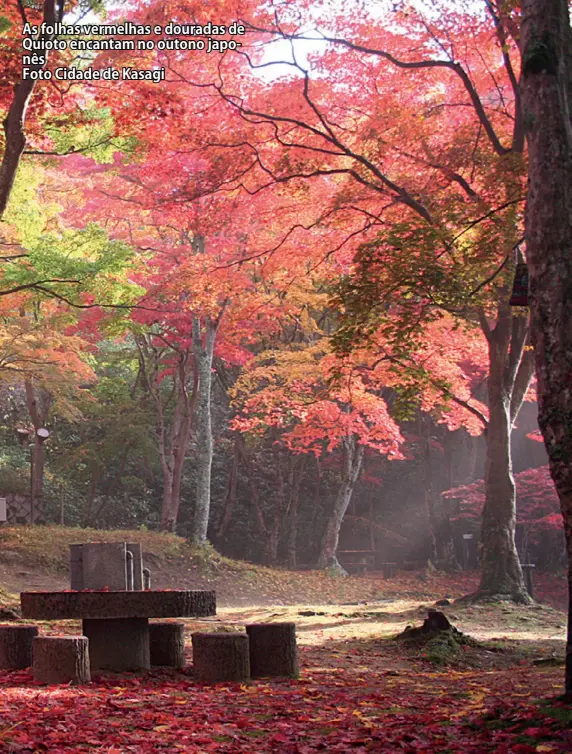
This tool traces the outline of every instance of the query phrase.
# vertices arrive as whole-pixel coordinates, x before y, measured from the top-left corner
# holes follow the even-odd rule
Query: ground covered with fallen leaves
[[[180,538],[146,532],[143,545],[155,588],[213,588],[217,590],[217,618],[186,621],[187,667],[183,672],[160,670],[140,674],[96,675],[87,687],[36,685],[28,671],[0,671],[0,753],[12,754],[99,752],[110,754],[173,752],[237,754],[296,754],[364,752],[454,754],[526,754],[572,752],[572,708],[559,701],[564,673],[566,606],[564,574],[534,573],[536,604],[526,608],[510,604],[456,605],[453,600],[477,588],[477,572],[449,575],[426,571],[399,572],[392,580],[375,573],[343,579],[324,572],[294,572],[233,562],[209,552],[189,552]],[[193,681],[190,633],[197,630],[243,630],[247,623],[295,621],[301,664],[300,678],[205,686]],[[53,527],[52,536],[39,538],[33,527],[13,527],[0,530],[0,582],[8,591],[0,593],[6,621],[22,590],[67,588],[66,556],[69,542],[94,540],[93,532]],[[450,651],[442,646],[412,646],[394,639],[407,625],[420,625],[434,602],[445,597],[453,603],[441,608],[457,628],[477,641]],[[80,623],[71,621],[39,623],[41,634],[80,633]]]
[[[467,647],[452,657],[441,658],[407,647],[392,637],[406,626],[421,623],[430,603],[386,598],[382,601],[352,605],[313,606],[307,605],[222,609],[215,619],[186,621],[188,666],[183,672],[160,670],[139,674],[95,675],[90,686],[37,686],[28,671],[0,671],[0,751],[15,754],[75,752],[190,752],[310,754],[314,752],[430,752],[434,754],[572,752],[572,710],[555,699],[562,689],[564,646],[564,615],[559,611],[539,606],[526,608],[503,604],[473,607],[446,606],[444,610],[462,631],[481,638],[478,648]],[[193,681],[190,635],[194,630],[244,630],[245,623],[292,620],[296,621],[302,673],[298,679],[254,681],[248,684],[201,685]],[[40,624],[41,633],[78,632],[79,624],[70,621]]]

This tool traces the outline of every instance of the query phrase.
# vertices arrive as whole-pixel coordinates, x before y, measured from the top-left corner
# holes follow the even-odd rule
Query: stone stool
[[[166,666],[176,668],[181,668],[185,666],[184,627],[184,623],[180,622],[156,622],[149,624],[150,648],[150,662],[151,666]]]
[[[32,666],[32,644],[33,640],[38,634],[38,627],[33,625],[23,624],[10,624],[8,625],[0,625],[0,668],[5,669],[23,669]]]
[[[253,624],[245,626],[249,641],[251,677],[283,676],[290,677],[297,677],[299,672],[295,628],[295,623],[271,623],[267,624]]]
[[[32,668],[34,680],[50,684],[71,682],[77,684],[89,683],[91,679],[87,636],[43,636],[33,639],[33,661]]]
[[[249,650],[248,637],[243,633],[192,633],[194,677],[197,681],[207,683],[227,682],[231,681],[242,682],[250,680]]]

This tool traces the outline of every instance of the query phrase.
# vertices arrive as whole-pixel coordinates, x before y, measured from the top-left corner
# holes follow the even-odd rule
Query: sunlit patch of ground
[[[331,606],[301,605],[219,609],[215,622],[220,625],[226,624],[237,627],[256,622],[296,622],[298,640],[301,645],[320,646],[332,641],[379,638],[399,634],[407,625],[420,625],[427,614],[427,609],[435,607],[433,602],[420,603],[412,600],[397,599],[392,602],[385,600],[381,603],[370,603],[359,605],[341,605]],[[480,641],[486,641],[502,637],[536,644],[542,653],[542,642],[549,642],[551,650],[554,642],[559,642],[564,645],[566,634],[566,617],[564,613],[545,606],[518,606],[506,603],[474,606],[450,606],[441,608],[459,630]]]

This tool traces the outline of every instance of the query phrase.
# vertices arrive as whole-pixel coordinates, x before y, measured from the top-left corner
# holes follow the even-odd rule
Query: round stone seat
[[[45,592],[21,592],[22,617],[42,620],[83,619],[166,618],[171,617],[203,617],[215,615],[216,609],[215,591],[168,590],[158,591],[79,591]]]

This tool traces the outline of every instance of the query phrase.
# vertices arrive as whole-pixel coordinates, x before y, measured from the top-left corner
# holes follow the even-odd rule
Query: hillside
[[[0,528],[0,587],[13,597],[7,601],[15,602],[20,591],[62,589],[69,588],[68,564],[70,544],[99,541],[129,541],[142,543],[144,564],[150,569],[152,588],[207,588],[216,590],[218,606],[225,607],[249,605],[338,604],[378,601],[395,597],[424,601],[446,596],[455,598],[473,590],[478,584],[478,575],[475,571],[452,575],[419,571],[398,572],[397,578],[388,580],[378,573],[342,578],[323,571],[297,571],[259,566],[243,561],[231,560],[220,555],[212,547],[192,548],[184,538],[171,534],[137,530],[122,530],[108,531],[50,526],[15,526]],[[537,599],[558,608],[565,607],[565,581],[563,576],[539,573],[534,576]]]

